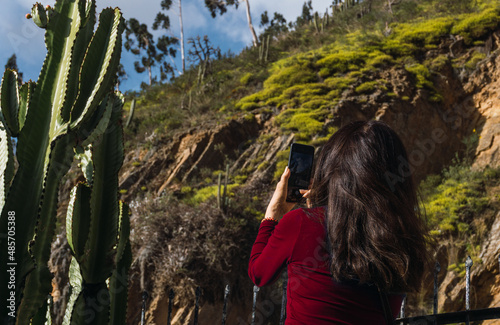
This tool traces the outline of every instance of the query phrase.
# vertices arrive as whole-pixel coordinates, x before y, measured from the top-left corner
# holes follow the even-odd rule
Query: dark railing
[[[465,310],[456,312],[438,314],[438,291],[439,287],[438,280],[438,274],[441,270],[440,264],[436,262],[434,272],[433,314],[421,316],[405,317],[406,297],[403,301],[399,317],[395,322],[397,324],[404,324],[421,325],[425,324],[434,325],[442,325],[462,322],[468,325],[473,321],[479,321],[495,319],[500,319],[500,307],[470,310],[470,279],[471,275],[470,271],[473,264],[471,257],[467,257],[465,264],[466,270],[466,279]],[[287,279],[285,276],[282,285],[282,294],[280,320],[279,324],[284,325],[286,317],[286,301]],[[222,313],[222,325],[226,325],[227,313],[227,305],[231,287],[227,284],[224,290],[224,303]],[[251,325],[255,325],[257,309],[257,302],[259,287],[253,286],[253,301],[251,319]],[[197,286],[193,325],[198,325],[199,300],[201,295],[201,289]],[[174,291],[170,289],[169,294],[169,299],[167,325],[171,325],[171,320],[173,300],[175,296]],[[145,325],[145,313],[148,296],[147,292],[143,292],[142,299],[141,325]],[[500,267],[500,255],[498,261]]]

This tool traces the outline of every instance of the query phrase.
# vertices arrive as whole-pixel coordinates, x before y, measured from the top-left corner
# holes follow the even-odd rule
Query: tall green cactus
[[[63,321],[64,325],[84,323],[89,315],[96,315],[91,324],[125,324],[125,312],[127,301],[127,274],[131,261],[131,248],[128,240],[130,231],[128,206],[118,200],[118,173],[123,161],[123,152],[122,129],[119,121],[124,97],[115,96],[113,109],[106,132],[82,154],[82,169],[94,171],[86,174],[87,184],[81,183],[73,188],[67,214],[66,224],[67,238],[73,254],[70,270],[70,281],[72,292]],[[109,289],[106,282],[109,278]]]
[[[44,312],[42,308],[51,289],[51,275],[46,265],[50,254],[50,244],[54,233],[59,184],[61,179],[68,170],[74,157],[73,147],[96,137],[108,124],[101,121],[109,116],[115,100],[103,101],[112,91],[121,53],[121,37],[124,27],[123,19],[119,9],[104,9],[100,14],[98,26],[94,33],[95,17],[95,0],[56,0],[54,8],[44,8],[39,2],[33,6],[31,17],[38,26],[46,29],[45,38],[47,55],[37,82],[28,82],[19,87],[15,73],[7,69],[2,80],[0,99],[1,106],[0,127],[0,171],[3,175],[0,193],[1,212],[0,219],[0,270],[10,261],[15,269],[15,308],[17,316],[17,324],[29,324],[34,316]],[[0,301],[7,301],[11,296],[11,290],[5,290],[11,281],[9,272],[0,272]],[[9,314],[12,310],[3,302],[0,306],[0,321],[5,324],[14,323]],[[17,137],[16,156],[13,155],[11,137]],[[5,236],[11,228],[15,224],[15,238]],[[10,255],[8,249],[15,242],[15,251]]]

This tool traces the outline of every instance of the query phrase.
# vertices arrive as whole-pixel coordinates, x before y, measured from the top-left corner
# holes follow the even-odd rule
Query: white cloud
[[[198,4],[192,1],[185,1],[182,3],[183,9],[183,15],[184,25],[188,24],[192,28],[206,28],[208,24],[212,24],[212,18],[209,16],[208,11],[205,7]],[[202,0],[197,0],[200,1]]]
[[[96,0],[98,14],[103,8],[110,7],[118,7],[120,8],[125,19],[135,18],[142,22],[149,23],[147,24],[151,25],[155,18],[156,14],[160,9],[160,0],[142,0],[138,1],[134,0]]]

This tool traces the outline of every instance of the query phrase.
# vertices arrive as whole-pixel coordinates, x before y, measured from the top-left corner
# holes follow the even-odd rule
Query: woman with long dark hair
[[[301,191],[308,199],[310,208],[292,210],[294,203],[285,202],[287,185],[290,172],[287,168],[281,177],[267,210],[252,250],[249,265],[249,274],[255,285],[262,286],[274,282],[283,268],[287,266],[288,275],[286,324],[386,324],[394,319],[399,311],[405,292],[418,290],[428,258],[426,239],[427,230],[419,212],[415,185],[410,174],[401,165],[408,160],[406,151],[400,139],[394,131],[384,123],[375,121],[361,122],[349,124],[339,129],[323,147],[318,157],[310,190]]]

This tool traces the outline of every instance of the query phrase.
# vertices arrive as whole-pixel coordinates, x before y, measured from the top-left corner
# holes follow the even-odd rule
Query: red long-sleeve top
[[[315,208],[313,209],[297,209],[285,214],[279,223],[271,220],[264,220],[261,224],[256,240],[252,248],[248,273],[253,282],[258,286],[262,286],[273,283],[279,276],[283,268],[287,266],[288,277],[287,294],[287,312],[286,325],[307,324],[315,325],[330,324],[386,324],[380,297],[375,286],[361,285],[354,283],[340,283],[334,281],[329,270],[329,253],[326,246],[326,232],[324,224],[324,208]],[[388,294],[392,312],[395,318],[399,311],[403,296],[398,294]]]

